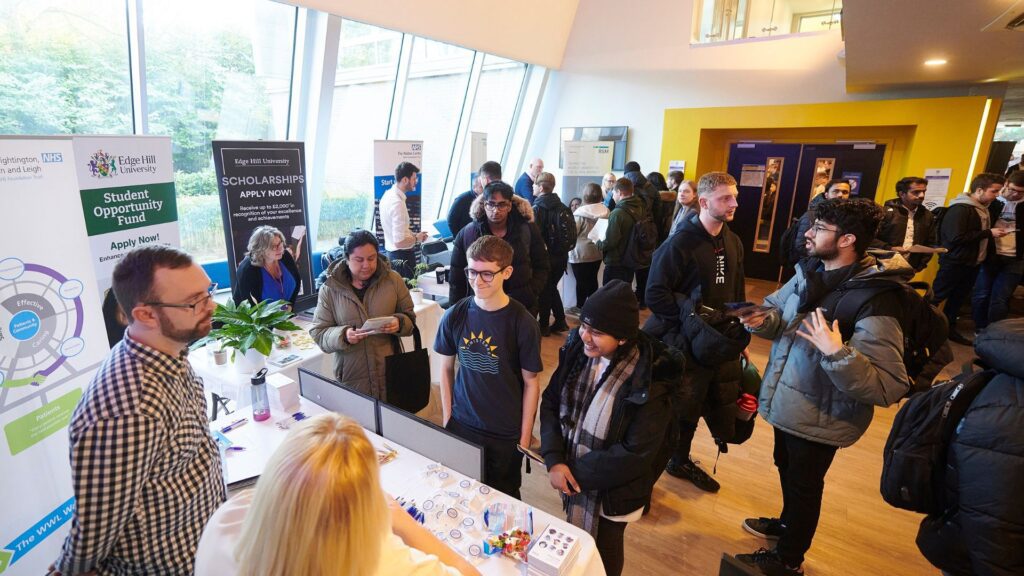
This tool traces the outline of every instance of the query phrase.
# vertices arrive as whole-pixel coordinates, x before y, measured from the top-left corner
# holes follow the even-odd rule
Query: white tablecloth
[[[225,434],[237,446],[244,446],[247,450],[240,452],[228,452],[225,459],[226,480],[230,483],[250,478],[261,473],[266,462],[283,440],[287,432],[276,427],[275,423],[286,416],[273,411],[270,420],[255,423],[246,410],[210,423],[211,430],[217,430],[243,416],[250,420],[245,424]],[[422,472],[432,462],[420,454],[388,441],[399,452],[398,457],[381,467],[381,482],[384,490],[393,496],[400,496],[422,502],[437,490],[423,483]],[[535,534],[550,525],[577,537],[582,548],[570,574],[574,576],[603,576],[605,572],[592,537],[582,530],[535,507],[533,513]],[[526,566],[498,556],[484,559],[477,568],[487,576],[526,575]],[[308,416],[324,413],[325,409],[303,398],[300,401],[300,410]],[[375,447],[384,449],[385,440],[372,432],[365,431]],[[457,481],[466,477],[452,470],[448,471]],[[429,517],[425,524],[430,529],[431,523]],[[501,494],[505,498],[515,501],[511,497]]]
[[[224,365],[216,365],[211,352],[204,348],[189,353],[189,359],[196,374],[202,378],[207,393],[214,393],[234,401],[241,407],[249,405],[251,400],[247,392],[251,374],[238,372],[230,362]],[[270,359],[277,359],[292,354],[300,355],[301,360],[282,367],[267,364],[268,374],[280,373],[297,382],[300,367],[333,377],[333,359],[331,354],[325,354],[317,345],[302,351],[294,345],[285,349],[273,350]],[[416,323],[420,330],[422,346],[430,350],[431,382],[440,383],[441,367],[440,357],[433,350],[433,345],[439,326],[443,311],[437,303],[432,301],[425,301],[415,306]],[[412,350],[414,346],[413,337],[402,338],[405,351]],[[311,323],[299,316],[294,321],[308,332]]]

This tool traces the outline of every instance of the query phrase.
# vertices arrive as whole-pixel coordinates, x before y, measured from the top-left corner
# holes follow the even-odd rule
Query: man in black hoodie
[[[939,269],[933,284],[933,304],[937,305],[945,301],[944,313],[949,323],[949,340],[964,345],[972,346],[972,341],[958,332],[955,328],[960,308],[971,293],[980,266],[986,259],[993,240],[1005,236],[1010,230],[1003,228],[993,228],[988,207],[999,194],[1005,181],[1003,176],[990,173],[981,173],[972,180],[969,191],[954,198],[941,219],[939,234],[940,244],[949,251],[939,256]]]
[[[745,298],[742,241],[729,228],[727,223],[733,220],[737,207],[737,182],[726,172],[710,172],[701,177],[697,186],[700,210],[683,223],[680,230],[659,247],[654,254],[646,294],[648,304],[653,314],[644,327],[645,331],[670,342],[682,332],[682,318],[689,306],[684,305],[698,290],[702,305],[722,312],[727,302],[742,302]],[[717,492],[720,485],[690,459],[690,448],[710,382],[728,372],[739,373],[739,356],[722,366],[701,366],[699,360],[687,363],[683,386],[692,390],[703,389],[690,399],[680,416],[680,438],[674,454],[666,469],[669,474],[689,480],[704,491]]]
[[[624,177],[630,180],[634,186],[634,195],[642,200],[646,213],[655,223],[659,222],[661,210],[660,191],[643,174],[638,163],[634,161],[626,163]],[[636,285],[636,294],[641,310],[648,308],[645,301],[646,287],[650,268],[640,268],[635,271]]]
[[[575,247],[575,223],[570,210],[553,191],[555,186],[555,178],[551,173],[541,172],[534,181],[533,185],[535,221],[545,242],[550,268],[546,283],[539,296],[539,325],[542,336],[548,336],[552,333],[561,333],[569,330],[566,320],[560,294],[557,287],[567,267],[569,251]],[[549,324],[553,316],[553,324]]]

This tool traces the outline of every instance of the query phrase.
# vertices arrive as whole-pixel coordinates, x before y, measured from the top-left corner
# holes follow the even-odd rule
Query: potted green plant
[[[421,304],[423,300],[423,291],[418,286],[419,276],[431,270],[431,265],[423,263],[417,263],[414,268],[412,278],[403,279],[410,291],[410,295],[414,304]],[[405,260],[396,260],[395,263],[404,264]]]
[[[219,342],[221,349],[231,351],[231,359],[238,371],[244,373],[254,372],[266,366],[266,359],[271,353],[275,340],[282,338],[275,334],[275,330],[293,331],[302,329],[290,320],[295,316],[290,310],[290,304],[285,300],[257,302],[244,301],[237,305],[230,300],[225,304],[218,304],[213,315],[213,321],[220,326],[211,331],[208,336],[196,344],[196,346],[215,340]]]

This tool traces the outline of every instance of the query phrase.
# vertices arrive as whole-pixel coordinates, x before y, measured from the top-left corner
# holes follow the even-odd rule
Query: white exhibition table
[[[251,374],[239,372],[229,361],[221,366],[215,363],[211,352],[204,347],[189,353],[189,359],[196,374],[203,379],[204,387],[208,394],[212,392],[236,402],[236,407],[244,407],[252,402],[247,391]],[[282,367],[267,364],[268,374],[279,373],[298,383],[298,371],[299,367],[334,378],[333,355],[325,353],[314,343],[310,348],[302,349],[295,345],[282,349],[275,348],[269,358],[273,360],[294,354],[301,359]],[[443,312],[437,302],[426,300],[415,306],[416,323],[420,330],[422,347],[429,349],[432,383],[431,402],[439,402],[437,387],[441,377],[441,358],[432,348],[438,331]],[[293,319],[307,334],[312,322],[300,315]],[[411,351],[414,347],[413,337],[402,338],[404,350]]]
[[[225,452],[225,476],[229,484],[248,479],[260,474],[269,458],[285,438],[287,431],[277,428],[276,423],[288,415],[272,411],[271,418],[263,422],[254,422],[246,409],[211,422],[211,430],[218,430],[241,417],[246,417],[250,421],[224,434],[237,446],[246,447],[242,452]],[[398,457],[380,467],[382,488],[390,495],[420,502],[426,501],[437,489],[424,482],[423,472],[432,462],[422,455],[386,440],[370,431],[365,432],[376,448],[384,450],[386,443],[398,452]],[[581,529],[534,507],[533,520],[535,534],[550,525],[577,537],[581,546],[579,555],[568,574],[575,576],[603,576],[605,572],[592,537]],[[487,557],[478,562],[477,568],[487,576],[522,575],[527,574],[527,566],[502,557]],[[308,416],[326,413],[325,409],[304,398],[300,398],[299,410]],[[456,481],[467,478],[453,470],[446,469]],[[431,520],[428,514],[425,525],[431,529]],[[513,498],[500,494],[511,502],[515,502]]]

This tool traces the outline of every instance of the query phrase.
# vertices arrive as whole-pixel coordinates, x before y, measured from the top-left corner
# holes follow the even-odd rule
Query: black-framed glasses
[[[831,229],[824,226],[816,222],[810,229],[815,236],[822,232],[828,232],[837,233],[840,231],[837,229]]]
[[[177,304],[158,302],[157,301],[143,302],[144,305],[168,308],[187,309],[191,310],[192,314],[196,315],[197,309],[201,307],[205,307],[213,298],[214,293],[218,287],[217,283],[212,283],[207,289],[207,293],[191,303]]]
[[[494,272],[488,271],[480,271],[470,268],[465,268],[465,274],[468,280],[474,281],[478,278],[482,279],[485,283],[489,284],[494,281],[494,277],[504,271],[508,267],[506,266]]]
[[[492,210],[507,210],[511,208],[511,202],[489,202],[491,201],[485,203],[485,208]]]

